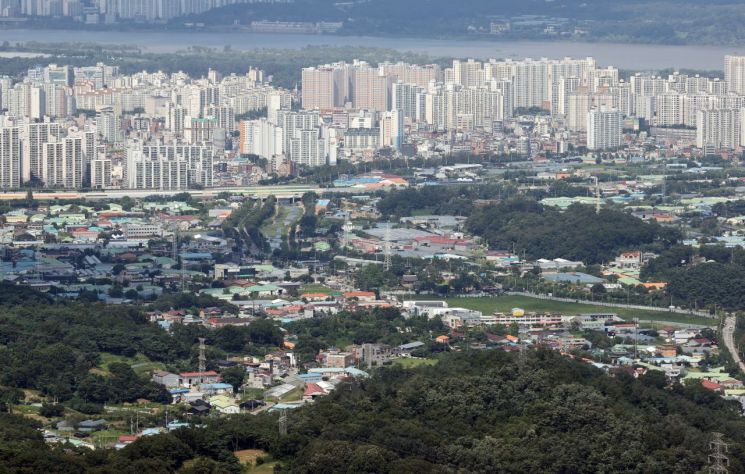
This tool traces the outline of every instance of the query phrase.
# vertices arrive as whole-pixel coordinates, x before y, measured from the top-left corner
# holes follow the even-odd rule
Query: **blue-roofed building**
[[[206,383],[204,384],[200,384],[199,388],[202,393],[208,396],[212,395],[225,394],[232,394],[234,390],[232,384],[222,383]]]
[[[181,258],[185,260],[212,260],[212,254],[207,252],[185,252],[180,254]]]
[[[304,405],[302,404],[304,403],[277,403],[267,410],[268,412],[272,412],[277,410],[292,409],[298,408]]]
[[[562,273],[548,274],[543,276],[544,279],[549,281],[562,283],[585,284],[593,284],[602,283],[603,279],[581,272],[573,272],[569,273]]]
[[[182,428],[186,428],[191,426],[187,423],[175,421],[173,422],[168,423],[167,427],[168,431],[173,431]]]
[[[348,375],[354,377],[365,378],[370,377],[368,373],[362,370],[358,369],[354,367],[347,367],[345,370]]]
[[[300,374],[299,373],[298,378],[305,383],[314,383],[322,381],[322,375],[317,373],[308,373],[306,374]]]

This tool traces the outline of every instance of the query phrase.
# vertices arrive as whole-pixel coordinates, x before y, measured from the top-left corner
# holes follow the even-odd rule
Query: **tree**
[[[233,386],[233,391],[238,391],[242,387],[246,373],[245,367],[241,366],[235,366],[237,367],[232,367],[222,370],[220,374],[224,382],[229,384]]]
[[[601,283],[595,283],[591,288],[591,293],[595,296],[597,296],[602,295],[606,293],[606,289],[604,285]]]
[[[47,418],[59,417],[63,415],[65,410],[64,406],[61,404],[55,404],[43,403],[40,409],[40,415]]]

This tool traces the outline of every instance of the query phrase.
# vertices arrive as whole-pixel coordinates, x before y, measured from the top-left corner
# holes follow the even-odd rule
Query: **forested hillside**
[[[386,35],[436,37],[440,38],[473,36],[474,31],[489,32],[489,21],[511,19],[527,20],[521,15],[536,15],[538,20],[547,17],[559,22],[580,25],[584,33],[570,38],[645,43],[661,43],[684,44],[698,43],[717,44],[735,44],[743,38],[741,24],[745,13],[737,0],[716,0],[703,3],[695,0],[631,0],[626,2],[569,0],[558,1],[530,0],[519,2],[508,0],[469,0],[465,2],[454,2],[447,0],[411,0],[403,3],[393,0],[373,0],[362,2],[337,2],[329,0],[298,0],[291,2],[284,2],[241,4],[215,9],[188,19],[214,25],[232,25],[236,21],[245,26],[256,20],[302,21],[313,22],[320,21],[343,22],[341,33],[359,35]],[[496,38],[502,39],[558,38],[543,32],[543,22],[519,22]],[[183,24],[184,18],[178,18],[171,23],[176,26]],[[559,39],[568,39],[566,34]]]
[[[205,337],[211,348],[212,361],[230,351],[259,350],[263,347],[275,348],[282,343],[282,334],[272,321],[260,320],[243,327],[228,326],[212,331],[200,326],[177,326],[171,334],[148,321],[141,306],[117,306],[61,300],[54,302],[48,297],[27,288],[0,283],[0,397],[0,402],[15,402],[20,396],[18,389],[38,390],[41,395],[88,413],[100,412],[104,403],[131,402],[142,398],[158,402],[170,402],[170,395],[163,387],[140,377],[126,364],[114,363],[101,370],[103,356],[124,358],[140,355],[148,360],[176,370],[187,370],[196,366],[195,345],[199,337]],[[183,307],[194,299],[187,296],[168,295],[153,306]]]
[[[49,472],[106,472],[239,472],[239,467],[232,451],[260,447],[280,461],[279,472],[304,473],[333,473],[516,472],[594,473],[598,472],[693,473],[705,468],[711,432],[722,432],[730,447],[730,472],[744,472],[742,461],[745,457],[745,424],[737,403],[724,401],[718,395],[697,385],[667,388],[663,373],[655,371],[636,380],[627,374],[610,377],[594,367],[567,359],[553,351],[540,349],[521,357],[497,351],[443,354],[435,367],[380,369],[370,380],[351,382],[315,404],[289,412],[289,435],[278,436],[276,414],[244,415],[206,422],[204,428],[183,429],[164,435],[143,438],[120,451],[101,451],[74,456],[45,449],[36,433],[24,427],[30,422],[6,415],[0,418],[0,440],[14,440],[0,449],[6,468],[18,472],[23,464],[29,473],[53,466]],[[34,458],[19,455],[32,445],[36,451]]]
[[[581,261],[588,264],[606,262],[613,259],[619,251],[644,247],[661,251],[680,239],[679,230],[663,227],[655,223],[647,223],[623,211],[612,209],[602,209],[598,215],[592,206],[574,204],[564,211],[551,207],[543,206],[535,201],[521,198],[507,201],[497,205],[475,208],[465,225],[469,231],[484,238],[492,248],[512,249],[514,244],[516,250],[525,252],[527,258],[562,258]]]

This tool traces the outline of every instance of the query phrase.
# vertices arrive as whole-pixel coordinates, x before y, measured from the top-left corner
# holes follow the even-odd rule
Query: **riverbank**
[[[186,30],[160,31],[156,30],[128,31],[5,28],[0,30],[0,42],[17,43],[37,42],[60,43],[91,43],[104,45],[123,44],[135,46],[152,53],[174,53],[195,46],[242,51],[266,49],[301,49],[310,46],[355,47],[373,47],[427,55],[434,58],[443,57],[487,59],[492,58],[533,58],[594,57],[601,66],[612,65],[621,69],[640,70],[659,70],[669,68],[708,70],[722,70],[724,54],[745,53],[745,46],[656,45],[652,44],[552,41],[506,41],[475,39],[455,39],[451,40],[418,38],[264,33],[236,31],[208,31]]]

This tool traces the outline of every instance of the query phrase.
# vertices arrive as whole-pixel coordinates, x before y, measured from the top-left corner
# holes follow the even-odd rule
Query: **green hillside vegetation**
[[[661,250],[675,243],[681,236],[679,230],[663,227],[655,223],[647,223],[623,211],[614,209],[602,209],[598,215],[592,206],[574,204],[564,211],[550,207],[544,206],[533,200],[521,198],[507,201],[494,206],[475,208],[465,225],[469,231],[484,238],[494,248],[515,249],[525,252],[527,258],[562,258],[581,261],[587,264],[603,263],[613,259],[622,250],[644,247]]]
[[[280,346],[284,338],[279,328],[270,320],[258,320],[248,326],[236,327],[230,326],[214,330],[199,326],[175,326],[171,334],[147,320],[142,307],[125,305],[119,306],[63,301],[51,302],[48,296],[9,284],[0,284],[0,363],[0,386],[5,387],[6,402],[18,402],[20,389],[36,390],[49,400],[55,399],[74,409],[88,413],[101,412],[104,403],[133,402],[141,398],[160,403],[170,403],[170,396],[164,387],[148,380],[149,370],[156,368],[167,368],[175,371],[192,369],[196,364],[196,343],[199,337],[205,337],[210,348],[210,360],[217,360],[229,352],[262,353]]]
[[[437,365],[412,368],[393,367],[378,369],[370,379],[347,384],[316,403],[289,412],[288,436],[278,435],[276,414],[242,415],[206,421],[203,428],[190,428],[141,439],[120,451],[102,450],[75,455],[45,447],[31,421],[0,414],[0,460],[7,471],[42,472],[241,472],[233,452],[258,448],[267,451],[277,463],[275,472],[300,473],[546,472],[551,473],[642,472],[649,473],[698,472],[705,468],[711,432],[721,432],[729,445],[730,473],[744,472],[745,426],[737,402],[729,402],[698,385],[668,387],[663,374],[655,371],[636,379],[622,373],[613,378],[591,366],[565,358],[552,350],[540,349],[520,356],[497,351],[442,354]],[[33,445],[34,456],[27,455]]]
[[[745,250],[741,248],[727,248],[722,245],[696,247],[674,246],[662,253],[642,268],[641,277],[649,280],[668,281],[667,293],[690,307],[733,310],[745,310]]]

